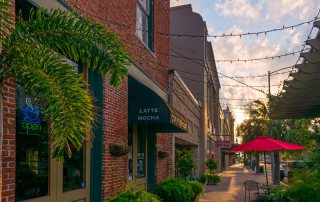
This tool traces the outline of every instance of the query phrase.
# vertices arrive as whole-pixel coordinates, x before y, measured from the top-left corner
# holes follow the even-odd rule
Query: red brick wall
[[[154,0],[154,53],[146,48],[135,34],[136,28],[136,0],[99,1],[95,0],[66,0],[69,4],[83,15],[92,17],[94,20],[103,24],[114,32],[119,34],[127,50],[133,58],[135,63],[140,66],[157,82],[167,91],[168,85],[168,65],[169,59],[168,55],[155,53],[159,52],[169,53],[169,39],[167,36],[163,36],[157,33],[169,33],[169,28],[170,2],[162,0]]]
[[[105,85],[104,94],[104,122],[103,151],[103,182],[103,196],[104,200],[108,197],[114,195],[122,188],[126,185],[127,181],[127,156],[117,157],[111,156],[109,149],[110,144],[124,145],[128,145],[128,121],[127,117],[128,111],[127,105],[128,105],[128,84],[127,80],[122,83],[121,88],[114,88],[109,85]],[[105,82],[107,84],[107,78]]]
[[[157,158],[156,167],[156,182],[158,183],[162,180],[169,176],[171,174],[170,171],[170,156],[172,155],[170,149],[170,135],[173,135],[171,134],[164,134],[160,133],[162,134],[157,134],[157,151],[161,151],[168,152],[169,155],[163,159]]]
[[[15,104],[15,85],[13,79],[9,79],[4,81],[3,92],[3,131],[2,154],[2,202],[10,201],[14,201],[15,177],[15,159],[16,155],[15,150],[16,123]]]
[[[167,55],[154,53],[146,48],[138,38],[135,33],[136,13],[136,0],[99,1],[95,0],[67,0],[69,4],[83,15],[93,17],[95,21],[100,22],[113,31],[119,34],[128,52],[134,60],[134,63],[141,67],[147,73],[158,83],[159,83],[164,90],[168,90],[168,65],[169,59]],[[112,157],[109,153],[108,146],[113,143],[127,145],[127,133],[128,121],[127,117],[128,113],[127,109],[128,103],[128,89],[127,82],[124,82],[120,88],[115,89],[105,84],[104,97],[104,140],[103,163],[103,198],[105,199],[117,193],[122,187],[126,185],[127,179],[127,156],[121,157]],[[169,33],[169,16],[170,10],[169,5],[170,1],[154,0],[154,48],[155,52],[169,52],[169,37],[161,37],[156,33],[160,32]],[[158,171],[157,179],[161,179],[167,176],[168,162],[167,158],[162,160],[158,160],[157,165]],[[167,146],[168,140],[165,136],[158,138],[158,144]],[[107,78],[105,83],[108,83]]]
[[[15,127],[16,123],[15,104],[15,84],[13,79],[6,79],[3,83],[1,90],[3,94],[3,123],[2,150],[1,159],[2,157],[2,166],[0,176],[0,195],[1,201],[5,202],[10,201],[14,201],[15,179],[15,160],[16,156],[15,149],[15,138],[16,134]],[[12,13],[14,16],[14,9],[12,9]],[[11,0],[11,3],[14,4],[14,0]]]
[[[119,34],[126,46],[127,51],[131,54],[136,64],[140,66],[145,71],[158,83],[166,90],[168,89],[168,56],[151,52],[141,43],[135,34],[136,4],[136,0],[99,1],[97,0],[68,0],[67,3],[84,15],[93,15],[95,20],[106,25],[110,29]],[[122,144],[127,145],[127,136],[128,118],[127,120],[128,90],[127,81],[124,81],[121,87],[114,89],[108,85],[108,78],[105,82],[104,99],[104,135],[103,139],[104,143],[103,160],[103,198],[105,199],[117,193],[127,182],[127,157],[112,157],[109,153],[108,146],[113,143]],[[14,201],[15,171],[15,89],[14,82],[12,80],[4,82],[4,117],[3,122],[4,126],[3,157],[2,167],[3,171],[2,201]],[[157,52],[169,52],[169,39],[166,37],[161,37],[156,33],[160,32],[169,33],[169,1],[154,0],[154,50]],[[159,169],[158,179],[163,179],[166,175],[165,169],[169,166],[166,158],[163,160],[159,160],[157,168]],[[167,137],[159,138],[158,145],[168,142]],[[118,26],[115,24],[123,24],[126,26]],[[125,27],[130,25],[132,29]],[[157,62],[162,65],[156,65]]]

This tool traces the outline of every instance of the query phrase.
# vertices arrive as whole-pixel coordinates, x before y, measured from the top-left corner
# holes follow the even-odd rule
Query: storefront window
[[[145,166],[146,160],[146,136],[144,132],[142,127],[140,126],[138,127],[137,144],[137,178],[144,178],[146,173],[146,164]]]
[[[17,87],[16,92],[17,97],[16,98],[16,130],[16,178],[15,201],[19,201],[48,195],[49,179],[49,156],[48,133],[47,124],[43,120],[40,107],[36,103],[34,98],[27,96],[21,87]]]
[[[74,150],[72,153],[72,157],[70,159],[66,158],[64,159],[66,159],[63,164],[63,191],[68,191],[85,187],[85,177],[84,173],[85,169],[84,166],[85,164],[84,159],[85,153],[85,149],[82,149],[79,151]]]

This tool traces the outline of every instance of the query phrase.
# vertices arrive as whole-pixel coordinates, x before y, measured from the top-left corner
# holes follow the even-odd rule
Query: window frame
[[[136,27],[136,32],[135,32],[137,36],[144,45],[148,48],[153,51],[153,29],[154,31],[153,22],[153,0],[144,0],[148,2],[146,2],[146,6],[143,5],[140,1],[141,0],[137,0],[136,3],[136,22],[135,29]],[[143,29],[143,22],[141,22],[141,23],[138,20],[138,9],[140,10],[141,14],[145,16],[146,18],[146,29]],[[138,23],[142,24],[141,25],[142,29],[143,30],[138,29],[137,24]],[[146,37],[146,41],[143,36],[144,32],[147,32]],[[142,38],[139,33],[139,32],[142,32]]]

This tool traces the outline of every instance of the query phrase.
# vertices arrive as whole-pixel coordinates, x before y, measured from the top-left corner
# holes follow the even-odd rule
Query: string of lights
[[[235,33],[210,34],[202,35],[185,34],[181,33],[175,33],[155,32],[151,31],[142,29],[140,28],[133,27],[125,23],[116,22],[102,16],[95,15],[84,10],[77,6],[77,10],[80,12],[95,18],[106,21],[113,25],[123,27],[135,31],[133,32],[139,31],[146,32],[150,34],[150,35],[157,34],[164,38],[164,36],[169,37],[183,39],[188,38],[197,39],[201,39],[209,37],[212,38],[217,38],[234,37],[238,37],[240,38],[244,36],[251,36],[249,35],[257,36],[262,35],[266,36],[267,34],[272,32],[281,31],[289,29],[293,29],[299,27],[303,25],[309,24],[319,19],[320,18],[316,17],[307,21],[304,21],[297,24],[291,25],[283,25],[282,27],[266,30],[253,32]]]
[[[201,63],[210,62],[231,62],[229,63],[238,62],[250,62],[263,60],[276,59],[280,59],[283,57],[289,56],[293,56],[297,54],[300,54],[301,52],[309,50],[309,48],[306,49],[292,52],[288,52],[278,55],[269,56],[257,58],[249,58],[243,59],[237,58],[239,59],[219,59],[211,60],[205,59],[207,60],[196,58],[190,58],[190,60],[197,61]],[[153,53],[181,59],[185,59],[186,58],[177,55],[165,53],[160,51],[153,51]],[[122,40],[123,43],[134,46],[141,49],[145,49],[145,47],[143,46],[139,46],[126,40]],[[171,49],[171,51],[175,51],[173,50]]]
[[[278,89],[279,89],[277,94],[278,94],[279,96],[282,91],[284,87],[283,85],[282,88],[280,86],[284,84],[286,80],[287,81],[288,81],[290,77],[290,73],[287,78],[282,82],[279,85]],[[307,45],[307,40],[309,40],[313,31],[314,27],[315,26],[313,26],[310,31],[307,37],[307,39],[301,50],[303,50]],[[299,62],[301,58],[301,55],[297,60],[293,68],[292,67],[292,71],[293,71],[295,67]],[[320,10],[320,9],[319,9],[317,14],[315,18],[315,19],[319,18]]]
[[[254,87],[252,87],[243,82],[236,79],[232,78],[231,77],[219,72],[216,73],[223,76],[224,76],[232,80],[237,82],[238,83],[242,84],[248,87],[249,88],[253,89],[266,95],[267,93],[260,89],[258,89]],[[174,52],[178,54],[179,54],[179,55],[187,58],[187,57],[180,53],[176,51]],[[192,60],[190,61],[196,64],[200,64],[195,61]]]
[[[251,102],[246,104],[236,105],[238,104],[233,104],[218,102],[212,101],[209,103],[213,104],[217,104],[221,106],[237,107],[247,107],[249,106]],[[173,92],[175,93],[184,94],[186,93],[176,89]],[[208,100],[208,98],[212,98],[214,101],[215,97],[211,96],[207,96],[209,95],[203,97],[206,97]],[[197,100],[204,102],[203,98]],[[197,93],[192,93],[195,94],[201,95],[203,94]],[[257,99],[252,99],[255,100]],[[252,101],[251,99],[250,101]]]
[[[187,76],[179,75],[179,76],[184,79],[192,81],[197,82],[203,83],[203,81],[198,80],[187,77],[190,75],[201,76],[203,76],[203,74],[190,72],[189,71],[181,70],[176,70],[179,72],[185,73],[186,75]],[[233,79],[238,78],[250,78],[265,77],[268,75],[266,74],[262,74],[264,75],[259,75],[241,76],[226,76],[228,75],[216,76],[219,78],[229,78]],[[131,54],[135,56],[137,61],[141,63],[144,63],[144,61],[141,61],[144,60],[146,60],[151,63],[157,65],[161,67],[167,68],[167,65],[161,64],[140,56],[141,55]],[[242,85],[233,85],[231,86],[244,87],[268,87],[266,86],[260,86]],[[285,74],[290,72],[292,71],[284,71],[286,72],[281,72],[273,74],[274,75]],[[166,72],[165,70],[157,68],[158,67],[151,67],[158,71]],[[176,69],[173,67],[168,67],[170,68],[174,70]],[[219,73],[218,71],[214,71],[213,69],[214,72]],[[220,85],[222,86],[226,85],[224,84]],[[138,58],[142,59],[140,60],[137,59]],[[274,86],[278,86],[276,85],[271,85]],[[215,77],[214,75],[213,77]]]

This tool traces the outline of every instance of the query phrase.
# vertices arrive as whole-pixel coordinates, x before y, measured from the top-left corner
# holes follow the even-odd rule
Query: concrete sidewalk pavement
[[[219,202],[223,201],[234,202],[244,202],[244,182],[248,180],[253,180],[262,184],[266,184],[266,179],[264,174],[256,175],[250,168],[250,170],[244,167],[243,164],[237,164],[232,166],[224,171],[221,177],[221,182],[217,185],[207,185],[205,188],[205,195],[198,200],[200,202]],[[268,179],[271,184],[271,176],[269,176]]]

